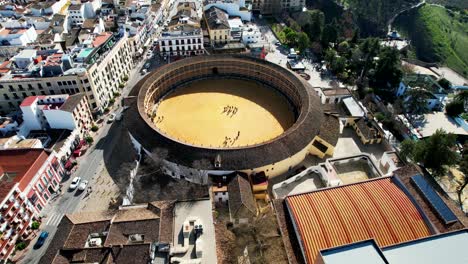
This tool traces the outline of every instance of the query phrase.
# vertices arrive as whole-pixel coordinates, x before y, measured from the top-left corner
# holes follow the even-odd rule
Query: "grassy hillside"
[[[400,16],[395,23],[395,25],[402,35],[407,37],[412,41],[412,45],[418,59],[428,62],[436,62],[444,64],[465,76],[468,76],[468,14],[450,13],[445,8],[434,6],[426,5]]]
[[[449,7],[456,7],[462,9],[467,9],[468,7],[468,1],[466,0],[427,0],[428,3],[438,4],[443,5]]]

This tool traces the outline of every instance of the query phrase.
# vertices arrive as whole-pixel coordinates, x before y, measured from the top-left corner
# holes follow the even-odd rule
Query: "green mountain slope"
[[[409,38],[414,49],[418,59],[428,62],[437,62],[445,65],[466,76],[468,75],[468,15],[448,11],[444,8],[436,6],[425,5],[402,15],[395,21],[395,26],[402,35]]]

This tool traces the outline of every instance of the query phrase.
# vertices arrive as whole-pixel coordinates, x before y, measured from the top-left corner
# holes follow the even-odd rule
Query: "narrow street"
[[[78,159],[78,169],[71,175],[62,182],[62,194],[55,200],[51,201],[46,208],[42,211],[41,216],[43,217],[41,226],[38,234],[42,231],[49,231],[49,236],[42,247],[36,250],[32,249],[32,245],[36,242],[36,239],[32,240],[24,256],[19,261],[19,263],[30,264],[39,263],[40,259],[45,252],[56,231],[59,224],[65,214],[73,213],[78,211],[80,202],[85,196],[85,192],[69,191],[68,187],[74,177],[81,177],[81,180],[87,180],[91,183],[93,178],[98,175],[104,168],[104,160],[111,157],[104,157],[105,153],[109,156],[113,148],[119,142],[114,142],[120,137],[114,136],[118,133],[121,133],[121,122],[107,123],[107,116],[104,116],[103,126],[99,129],[98,133],[95,137],[92,145],[84,155]],[[147,60],[141,60],[129,74],[130,78],[126,86],[122,92],[122,96],[126,96],[137,82],[145,76],[141,74],[141,69]],[[159,60],[154,62],[151,58],[153,68],[158,65]],[[122,111],[122,107],[118,107],[114,112],[118,112]]]

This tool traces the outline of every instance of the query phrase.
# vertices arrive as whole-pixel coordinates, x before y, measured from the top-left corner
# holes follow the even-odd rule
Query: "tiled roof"
[[[60,108],[60,110],[69,112],[73,112],[78,104],[80,104],[81,101],[85,95],[84,93],[77,93],[79,94],[70,95],[62,105]]]
[[[296,227],[296,233],[302,242],[303,254],[307,263],[314,264],[320,250],[374,238],[380,247],[381,247],[429,236],[431,232],[420,213],[407,195],[393,182],[393,178],[388,177],[355,184],[336,187],[288,197],[286,201]]]
[[[107,246],[132,244],[129,241],[129,236],[137,234],[143,235],[143,241],[147,243],[158,241],[159,235],[159,219],[154,219],[150,220],[142,220],[126,222],[113,223],[110,228],[106,241],[104,245]]]
[[[98,47],[106,42],[112,35],[112,33],[106,32],[103,33],[95,37],[94,41],[92,43],[93,47]]]
[[[230,212],[235,218],[240,217],[238,218],[243,218],[247,217],[254,216],[257,212],[251,187],[249,181],[241,176],[237,175],[228,185],[229,201],[229,208]],[[251,215],[246,215],[242,209],[242,207],[245,207]]]
[[[30,181],[47,159],[49,155],[48,153],[41,149],[9,149],[0,151],[0,166],[4,172],[8,174],[3,175],[0,179],[0,200],[1,202],[15,185],[16,183],[20,183],[19,188],[21,189],[28,185]]]
[[[44,96],[30,96],[26,98],[22,101],[22,102],[20,106],[22,107],[27,106],[29,106],[33,104],[36,100],[37,99],[41,99],[46,97]]]

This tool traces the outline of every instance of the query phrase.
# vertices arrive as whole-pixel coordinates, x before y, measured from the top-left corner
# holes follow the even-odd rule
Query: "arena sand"
[[[288,100],[280,93],[274,89],[252,81],[228,79],[213,79],[198,81],[176,89],[161,100],[157,108],[155,117],[153,121],[162,132],[171,138],[193,145],[205,147],[228,148],[242,147],[261,143],[275,138],[292,126],[295,120],[294,112]]]

